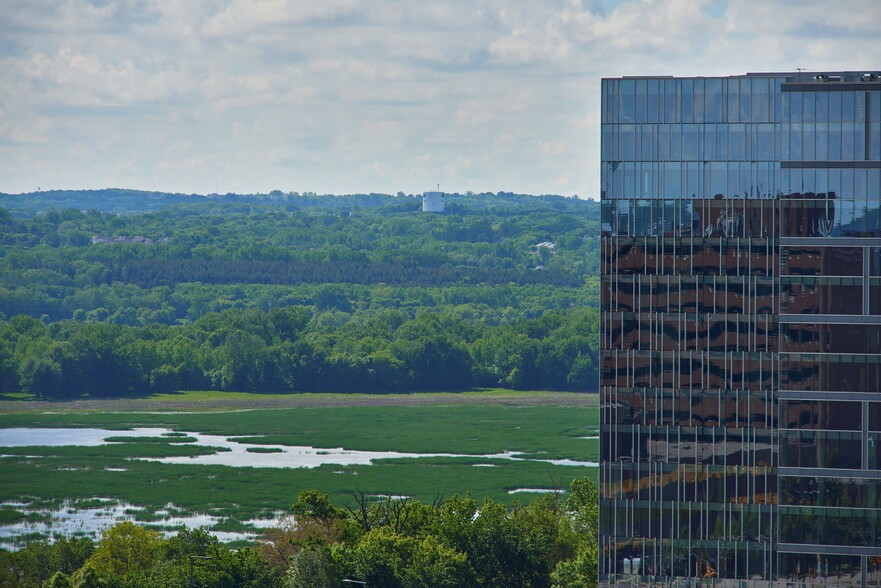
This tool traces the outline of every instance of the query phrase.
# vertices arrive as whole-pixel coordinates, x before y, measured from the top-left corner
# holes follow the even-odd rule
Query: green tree
[[[599,569],[598,536],[599,529],[598,512],[599,506],[597,489],[590,478],[572,481],[567,502],[567,510],[573,522],[573,528],[578,537],[579,543],[578,553],[575,558],[559,562],[552,575],[553,587],[558,588],[574,587],[583,588],[592,588],[597,586]]]
[[[54,398],[60,395],[62,390],[62,375],[61,366],[50,358],[37,356],[31,356],[26,358],[20,369],[20,381],[23,389],[42,398]]]
[[[103,533],[102,537],[95,551],[86,563],[93,568],[99,576],[120,577],[133,572],[143,572],[148,570],[157,560],[160,553],[161,535],[155,531],[149,530],[127,521],[115,525]]]
[[[315,546],[309,546],[301,550],[291,557],[289,567],[285,575],[284,588],[333,588],[339,585],[334,569],[326,549]]]

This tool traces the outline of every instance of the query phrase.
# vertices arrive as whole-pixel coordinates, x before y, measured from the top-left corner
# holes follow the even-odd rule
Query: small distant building
[[[445,206],[445,193],[438,191],[433,191],[429,192],[424,192],[423,197],[423,212],[444,212]]]

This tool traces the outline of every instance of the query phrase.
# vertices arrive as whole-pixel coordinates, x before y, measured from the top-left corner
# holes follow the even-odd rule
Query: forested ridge
[[[286,391],[412,391],[494,386],[588,391],[596,388],[599,204],[555,196],[532,197],[509,194],[448,195],[446,214],[421,213],[421,198],[402,194],[334,196],[274,192],[268,195],[205,197],[108,190],[0,196],[0,264],[0,388],[5,391],[24,390],[46,397],[106,396],[186,389]],[[76,202],[78,193],[83,204],[75,208],[54,208]]]

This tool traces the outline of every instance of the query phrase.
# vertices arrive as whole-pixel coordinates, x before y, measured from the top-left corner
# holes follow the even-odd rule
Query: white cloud
[[[325,192],[423,190],[439,181],[448,189],[596,194],[598,190],[599,77],[628,75],[725,75],[764,70],[878,68],[881,43],[874,29],[881,18],[881,5],[874,0],[839,0],[833,14],[826,0],[440,0],[428,3],[415,0],[185,0],[7,0],[0,8],[0,191],[22,191],[41,186],[84,188],[127,182],[126,186],[190,192],[258,191],[276,188]]]

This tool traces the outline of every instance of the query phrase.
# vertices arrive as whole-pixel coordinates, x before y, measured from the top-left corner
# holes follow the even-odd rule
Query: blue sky
[[[0,5],[0,192],[113,187],[204,193],[287,191],[418,193],[438,185],[445,191],[507,191],[596,197],[599,190],[599,79],[627,75],[732,75],[760,71],[881,69],[881,3],[876,0],[506,0],[4,0]]]

